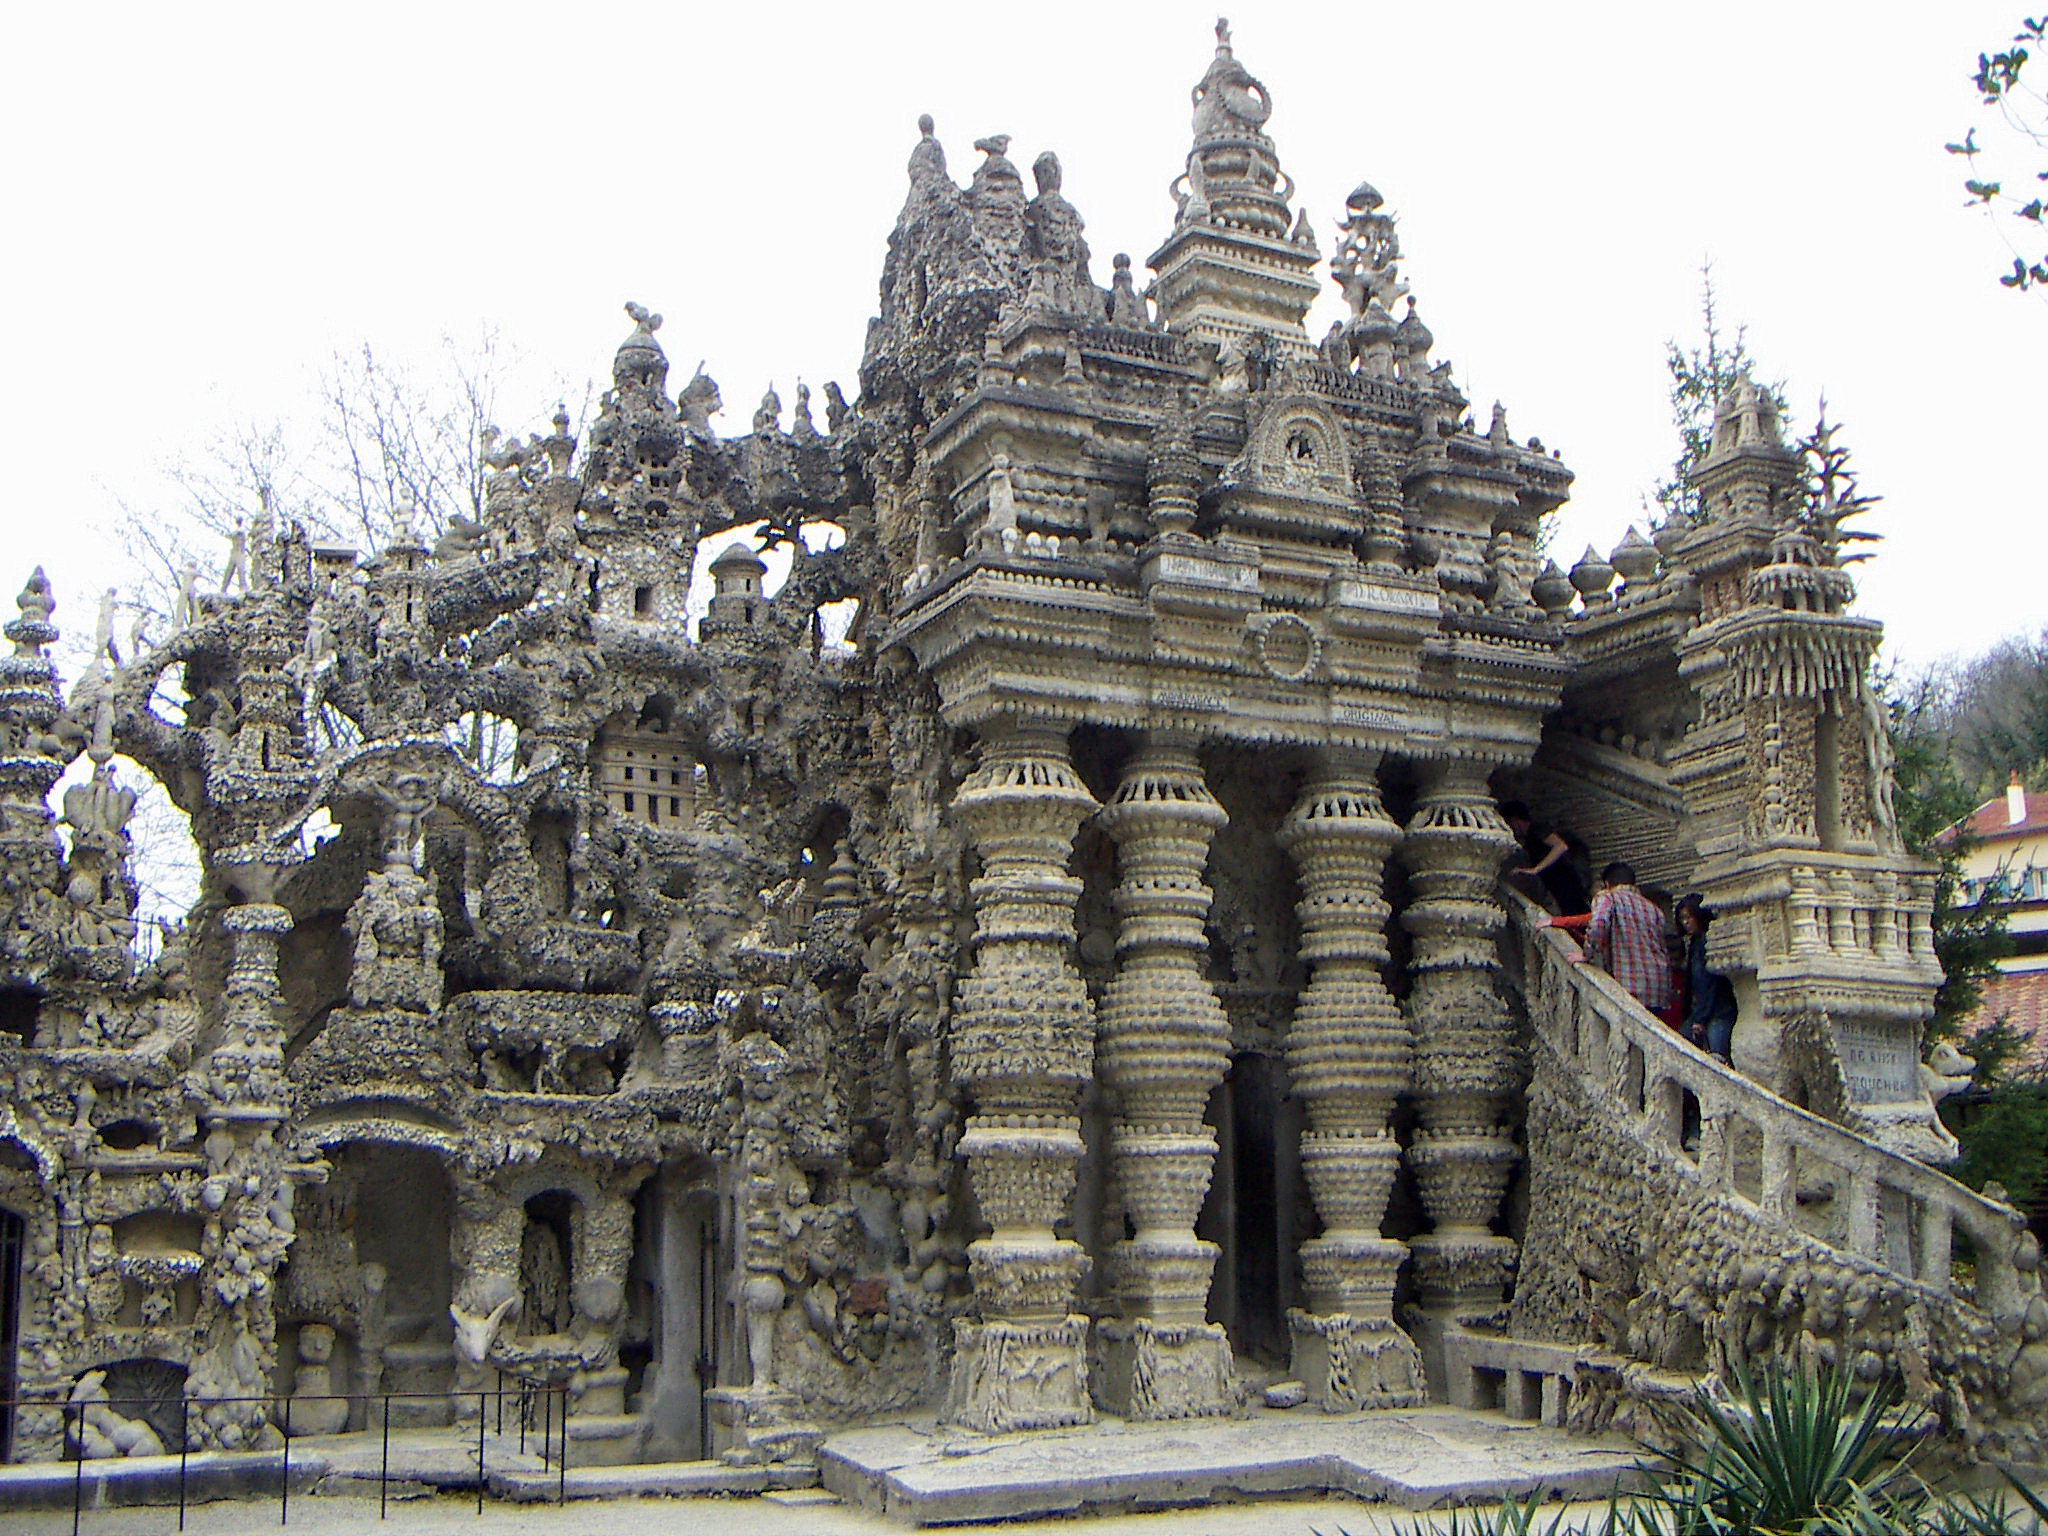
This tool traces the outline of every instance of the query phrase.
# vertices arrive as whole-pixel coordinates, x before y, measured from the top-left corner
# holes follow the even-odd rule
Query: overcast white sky
[[[976,136],[1009,131],[1018,164],[1055,148],[1105,282],[1115,250],[1143,260],[1165,235],[1189,131],[1188,94],[1213,48],[1210,4],[856,5],[272,4],[35,5],[14,10],[0,112],[9,160],[0,351],[14,464],[3,509],[10,582],[47,562],[69,628],[89,627],[115,503],[170,505],[160,466],[243,419],[305,413],[317,370],[338,346],[420,357],[493,326],[525,361],[506,383],[508,432],[540,424],[563,386],[606,375],[630,297],[660,309],[678,385],[701,356],[724,387],[727,431],[742,431],[766,381],[841,379],[849,395],[919,112],[934,113],[957,180],[972,171]],[[2018,3],[1243,5],[1231,10],[1238,55],[1275,95],[1271,132],[1324,241],[1350,187],[1370,178],[1401,217],[1407,277],[1480,420],[1499,397],[1518,436],[1540,435],[1580,476],[1556,543],[1566,564],[1588,540],[1611,546],[1673,456],[1662,346],[1694,332],[1700,259],[1712,256],[1723,307],[1807,422],[1824,389],[1888,537],[1863,575],[1865,609],[1888,621],[1894,653],[1915,664],[2042,624],[2048,553],[2041,458],[2048,303],[1996,285],[2011,258],[1987,221],[1961,207],[1961,166],[1940,147],[1977,118],[1968,79],[1977,51],[2002,45],[2023,7]]]

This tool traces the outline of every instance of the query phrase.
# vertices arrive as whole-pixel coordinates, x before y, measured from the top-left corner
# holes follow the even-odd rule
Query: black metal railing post
[[[185,1530],[187,1485],[187,1468],[190,1440],[190,1400],[181,1393],[180,1460],[178,1482],[179,1509],[178,1514],[178,1529],[181,1533]]]
[[[568,1387],[565,1382],[562,1388],[561,1417],[561,1439],[558,1456],[558,1504],[566,1504],[566,1477],[568,1458],[569,1433],[567,1423],[569,1403]]]
[[[82,1405],[67,1403],[64,1418],[70,1429],[74,1450],[74,1489],[73,1536],[78,1536],[80,1525],[82,1498],[82,1477],[84,1454],[83,1430],[84,1426]]]
[[[291,1440],[290,1416],[291,1412],[291,1398],[285,1397],[283,1404],[282,1423],[283,1437],[282,1470],[280,1489],[280,1525],[288,1524]]]
[[[478,1478],[477,1511],[480,1517],[483,1512],[485,1493],[485,1465],[486,1393],[478,1392],[478,1421],[477,1444]]]
[[[386,1518],[388,1502],[389,1447],[390,1435],[390,1395],[385,1393],[383,1400],[382,1455],[380,1474],[380,1521]]]

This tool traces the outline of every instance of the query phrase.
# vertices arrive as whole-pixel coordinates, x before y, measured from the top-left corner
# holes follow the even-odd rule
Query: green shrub
[[[2010,1200],[2023,1209],[2031,1208],[2048,1178],[2048,1081],[2029,1079],[2002,1083],[1974,1108],[1958,1135],[1964,1153],[1956,1171],[1960,1181],[1980,1190],[1993,1181],[2004,1187]]]
[[[1943,1499],[1912,1471],[1910,1447],[1901,1454],[1899,1441],[1916,1439],[1925,1417],[1916,1409],[1902,1412],[1898,1383],[1889,1379],[1858,1397],[1859,1386],[1844,1369],[1817,1372],[1803,1365],[1795,1371],[1739,1372],[1737,1400],[1723,1405],[1699,1390],[1683,1412],[1692,1445],[1669,1459],[1639,1464],[1651,1490],[1626,1501],[1617,1491],[1598,1514],[1568,1525],[1563,1508],[1541,1518],[1540,1495],[1505,1500],[1496,1507],[1450,1511],[1440,1523],[1416,1518],[1402,1528],[1402,1536],[2014,1536],[2048,1529],[2048,1504],[2006,1472],[2024,1506],[2016,1507],[2002,1496]]]
[[[1859,1513],[1870,1509],[1900,1514],[1919,1486],[1893,1451],[1887,1420],[1898,1406],[1902,1392],[1894,1379],[1883,1382],[1856,1401],[1854,1377],[1841,1367],[1819,1374],[1804,1364],[1794,1372],[1770,1371],[1760,1380],[1745,1370],[1738,1373],[1739,1402],[1725,1406],[1698,1391],[1688,1413],[1697,1445],[1673,1458],[1675,1468],[1661,1479],[1658,1500],[1669,1508],[1679,1531],[1711,1531],[1747,1536],[1751,1533],[1852,1531],[1860,1528]]]

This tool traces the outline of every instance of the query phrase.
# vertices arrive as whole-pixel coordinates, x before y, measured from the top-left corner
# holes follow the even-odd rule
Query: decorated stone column
[[[1312,970],[1289,1028],[1286,1063],[1310,1124],[1301,1141],[1302,1167],[1325,1230],[1304,1245],[1300,1254],[1308,1306],[1289,1311],[1295,1371],[1324,1410],[1417,1406],[1427,1399],[1421,1359],[1415,1345],[1393,1320],[1394,1285],[1407,1248],[1379,1233],[1401,1154],[1389,1124],[1395,1099],[1410,1083],[1410,1033],[1380,974],[1390,955],[1384,931],[1389,909],[1382,893],[1385,860],[1400,833],[1378,797],[1375,754],[1333,748],[1279,829],[1279,840],[1296,862],[1303,893],[1298,909],[1302,957]]]
[[[288,1112],[279,1006],[278,943],[294,924],[290,912],[272,899],[287,853],[238,847],[215,859],[249,898],[221,914],[232,948],[225,980],[221,1037],[198,1072],[204,1096],[201,1113],[208,1170],[200,1191],[205,1220],[197,1323],[201,1344],[188,1375],[187,1390],[199,1406],[192,1427],[202,1446],[250,1450],[276,1440],[266,1402],[275,1365],[274,1280],[294,1234],[291,1207],[294,1180],[319,1176],[324,1170],[291,1165],[276,1135]]]
[[[1070,956],[1080,881],[1066,873],[1074,834],[1097,804],[1070,764],[1063,733],[1001,722],[986,731],[980,765],[963,784],[953,804],[981,859],[981,873],[972,886],[977,922],[975,969],[960,985],[954,1013],[952,1067],[956,1082],[973,1096],[974,1110],[959,1143],[981,1213],[994,1230],[967,1250],[978,1318],[958,1321],[947,1421],[987,1431],[1074,1425],[1093,1417],[1087,1380],[1087,1319],[1075,1312],[1076,1289],[1090,1262],[1078,1243],[1054,1236],[1053,1225],[1068,1213],[1083,1150],[1078,1101],[1092,1070],[1093,1009]]]
[[[1438,1383],[1443,1382],[1442,1338],[1459,1325],[1496,1323],[1516,1263],[1516,1243],[1491,1229],[1519,1155],[1510,1126],[1510,1102],[1524,1071],[1514,1038],[1515,1023],[1498,981],[1497,937],[1506,915],[1493,896],[1502,864],[1516,840],[1493,804],[1485,763],[1447,759],[1424,767],[1420,799],[1400,847],[1414,896],[1400,918],[1413,939],[1407,1012],[1415,1041],[1415,1093],[1421,1121],[1405,1154],[1435,1229],[1411,1242],[1418,1306],[1405,1316]]]
[[[1126,1418],[1166,1419],[1232,1412],[1244,1399],[1224,1329],[1207,1321],[1206,1301],[1219,1248],[1196,1237],[1194,1227],[1212,1176],[1217,1143],[1203,1117],[1208,1096],[1228,1069],[1229,1022],[1201,968],[1211,892],[1202,878],[1210,841],[1228,818],[1205,784],[1194,750],[1179,740],[1155,736],[1131,759],[1102,818],[1119,845],[1117,972],[1102,1001],[1098,1055],[1102,1076],[1118,1100],[1112,1152],[1116,1181],[1136,1234],[1111,1252],[1111,1286],[1122,1316],[1098,1324],[1096,1400]]]

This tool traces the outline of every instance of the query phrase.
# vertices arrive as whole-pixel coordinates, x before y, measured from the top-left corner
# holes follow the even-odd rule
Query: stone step
[[[1599,1498],[1633,1478],[1638,1451],[1620,1438],[1581,1436],[1497,1416],[1437,1407],[1331,1416],[1308,1410],[1257,1410],[1243,1418],[1141,1424],[1105,1419],[1082,1429],[985,1436],[923,1423],[850,1430],[828,1436],[819,1451],[822,1486],[848,1503],[916,1526],[1172,1507],[1228,1498],[1345,1495],[1417,1511],[1539,1494],[1546,1500]]]
[[[669,1496],[761,1494],[776,1490],[816,1487],[818,1476],[817,1468],[776,1465],[737,1467],[713,1461],[701,1461],[576,1468],[573,1463],[565,1476],[551,1470],[491,1472],[488,1485],[492,1494],[514,1502],[549,1502],[561,1497],[573,1500]]]
[[[571,1470],[579,1466],[607,1466],[627,1464],[638,1459],[645,1421],[633,1414],[572,1416],[567,1420],[568,1460]]]

